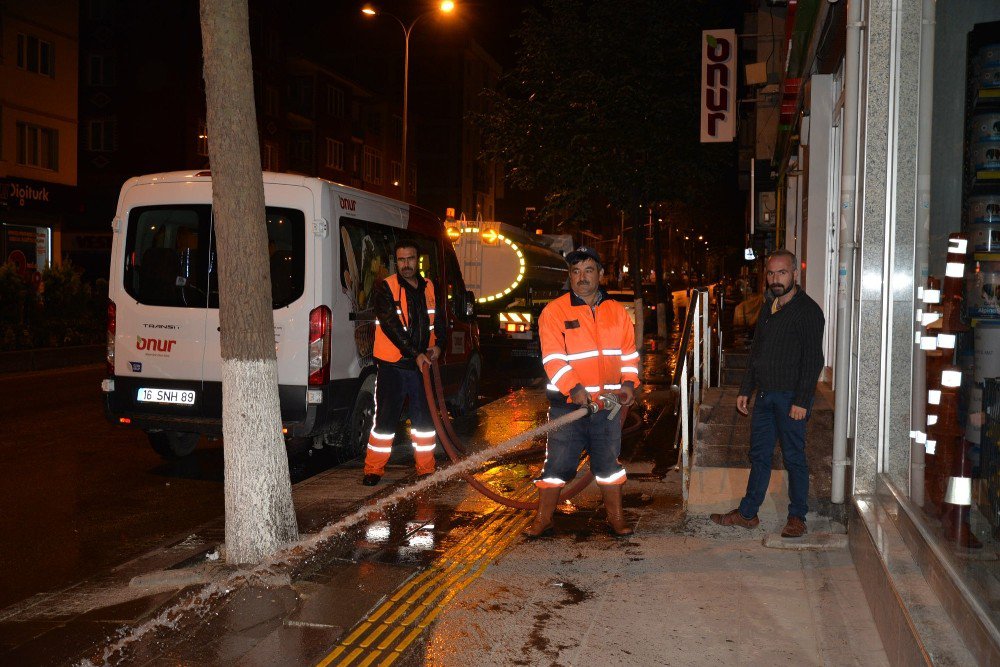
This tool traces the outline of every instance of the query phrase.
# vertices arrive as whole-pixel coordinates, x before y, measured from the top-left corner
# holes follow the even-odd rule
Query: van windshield
[[[142,304],[173,307],[218,308],[218,289],[217,258],[210,205],[171,205],[133,208],[129,215],[126,244],[124,284],[126,292]],[[304,214],[298,210],[268,207],[266,211],[270,268],[272,280],[272,308],[288,306],[302,295],[304,283],[304,245],[305,231]]]

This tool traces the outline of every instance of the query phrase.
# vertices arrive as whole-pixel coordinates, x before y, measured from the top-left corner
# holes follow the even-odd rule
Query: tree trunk
[[[632,278],[635,302],[635,337],[636,347],[641,353],[643,349],[644,316],[643,307],[642,274],[641,264],[642,232],[643,222],[639,215],[635,213],[637,205],[630,206],[633,234],[633,242],[631,250]]]
[[[219,267],[225,490],[226,559],[230,564],[258,562],[298,535],[292,500],[288,464],[283,439],[279,405],[263,185],[254,102],[246,0],[201,0],[201,18],[207,110],[208,143],[213,185],[213,216]]]

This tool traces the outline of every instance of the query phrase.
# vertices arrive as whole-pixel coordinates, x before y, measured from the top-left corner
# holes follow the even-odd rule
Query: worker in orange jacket
[[[408,401],[411,427],[410,432],[416,467],[418,475],[427,475],[435,471],[434,451],[436,444],[436,433],[429,410],[420,369],[439,358],[441,352],[440,341],[445,339],[444,318],[435,318],[435,292],[433,283],[419,274],[419,251],[414,242],[404,240],[396,243],[394,250],[397,272],[379,283],[374,289],[373,302],[377,320],[373,353],[377,364],[374,423],[370,432],[362,481],[365,486],[378,485],[391,454],[392,445],[404,402]]]
[[[624,406],[633,404],[635,388],[640,384],[633,323],[622,305],[610,298],[600,286],[603,270],[599,255],[594,249],[583,246],[567,254],[570,291],[548,304],[539,316],[539,329],[544,368],[548,377],[549,417],[555,419],[588,405],[603,392],[617,392]],[[533,523],[522,533],[530,539],[553,533],[552,518],[562,487],[574,478],[582,453],[589,452],[591,469],[601,490],[610,529],[614,536],[629,536],[633,531],[625,520],[622,508],[622,486],[626,479],[626,471],[618,461],[621,445],[621,412],[611,420],[607,409],[589,415],[551,433],[547,439],[545,466],[535,483],[539,490],[539,507]]]

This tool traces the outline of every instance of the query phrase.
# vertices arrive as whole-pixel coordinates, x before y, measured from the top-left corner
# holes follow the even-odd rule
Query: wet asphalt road
[[[204,443],[189,461],[167,463],[153,452],[141,431],[115,427],[104,419],[100,382],[104,374],[102,367],[93,366],[0,377],[0,508],[0,608],[40,591],[58,588],[139,555],[168,538],[217,516],[222,508],[221,443]]]
[[[100,387],[104,367],[88,366],[0,377],[0,508],[0,609],[39,592],[59,589],[137,557],[173,537],[178,537],[223,514],[222,440],[202,439],[194,455],[178,461],[165,461],[152,450],[143,432],[110,424],[104,417]],[[293,484],[339,464],[331,453],[305,451],[290,453],[290,468]],[[509,382],[491,372],[481,392],[485,402],[512,390]]]

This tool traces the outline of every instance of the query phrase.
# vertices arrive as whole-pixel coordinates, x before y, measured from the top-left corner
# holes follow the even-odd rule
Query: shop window
[[[34,35],[19,33],[17,37],[17,67],[27,71],[48,76],[54,76],[54,48],[52,43],[41,39]]]
[[[26,123],[17,123],[17,163],[21,165],[37,167],[54,171],[58,169],[58,130],[47,128]]]

